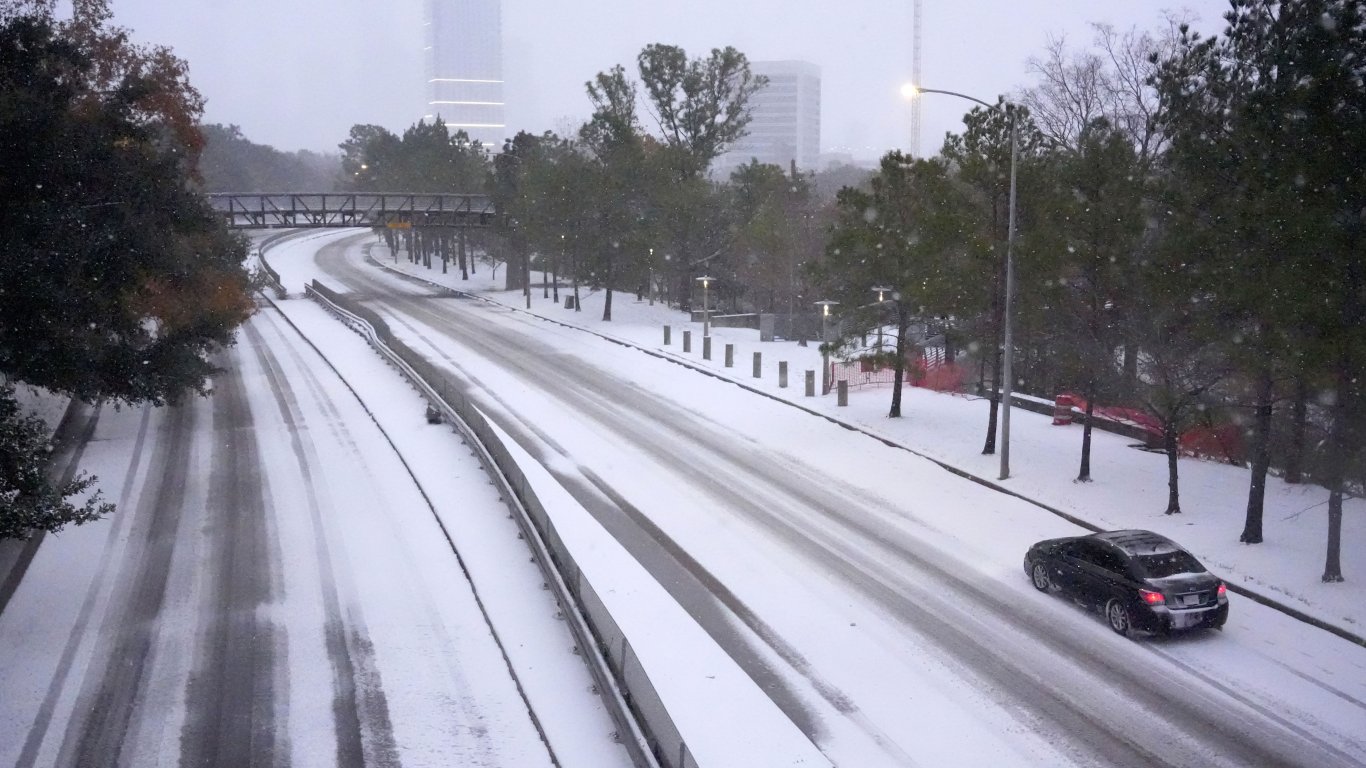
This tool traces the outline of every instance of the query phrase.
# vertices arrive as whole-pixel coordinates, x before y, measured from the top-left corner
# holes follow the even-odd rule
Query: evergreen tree
[[[1248,351],[1236,355],[1255,383],[1254,470],[1242,540],[1253,543],[1262,539],[1261,510],[1275,383],[1279,378],[1325,379],[1332,394],[1330,437],[1323,481],[1330,492],[1325,582],[1342,579],[1339,548],[1345,478],[1362,453],[1362,380],[1366,373],[1366,277],[1362,264],[1366,248],[1366,178],[1356,169],[1366,149],[1366,64],[1359,53],[1366,48],[1366,8],[1360,0],[1297,0],[1282,2],[1232,1],[1225,35],[1205,41],[1187,32],[1158,75],[1161,126],[1169,134],[1173,225],[1167,228],[1185,252],[1197,247],[1211,299],[1224,308],[1219,317]]]
[[[252,312],[244,240],[230,233],[192,184],[203,139],[196,127],[203,102],[187,81],[185,65],[164,49],[135,47],[125,31],[104,26],[110,14],[101,0],[76,2],[74,20],[58,23],[49,4],[35,0],[0,1],[0,200],[0,247],[8,256],[0,265],[0,374],[81,399],[163,404],[206,389],[211,351],[232,343],[234,330]],[[0,486],[0,536],[22,535],[29,528],[56,530],[68,522],[81,523],[110,510],[97,496],[78,506],[63,501],[88,487],[94,478],[79,478],[59,488],[46,485],[41,473],[45,439],[41,424],[20,417],[7,390],[0,399],[4,470]]]

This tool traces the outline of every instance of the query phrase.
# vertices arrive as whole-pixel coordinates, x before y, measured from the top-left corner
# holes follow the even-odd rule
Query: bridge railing
[[[478,228],[491,226],[496,220],[497,212],[490,198],[482,194],[434,193],[215,193],[207,195],[213,209],[224,217],[229,227],[243,229],[302,228],[392,227],[396,228],[447,227]]]

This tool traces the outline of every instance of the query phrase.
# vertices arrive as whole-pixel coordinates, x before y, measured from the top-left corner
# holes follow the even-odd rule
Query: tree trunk
[[[1345,361],[1340,363],[1327,460],[1327,486],[1330,492],[1327,515],[1328,525],[1327,548],[1322,582],[1344,582],[1340,557],[1343,502],[1347,457],[1350,450],[1349,423],[1352,410],[1349,406],[1349,399],[1352,395],[1349,368]]]
[[[1165,514],[1169,515],[1181,513],[1179,501],[1178,466],[1179,450],[1179,435],[1175,420],[1164,421],[1163,428],[1163,436],[1164,446],[1167,457],[1169,481],[1169,500]]]
[[[1092,482],[1090,465],[1092,438],[1094,401],[1096,388],[1093,382],[1089,382],[1084,393],[1086,404],[1083,419],[1083,438],[1079,474],[1077,478],[1078,482]]]
[[[902,385],[905,374],[905,344],[909,323],[909,314],[898,307],[897,316],[897,337],[895,347],[894,383],[889,418],[901,418]]]
[[[998,418],[1001,396],[1001,353],[998,348],[995,360],[994,370],[992,376],[992,387],[990,395],[989,418],[985,443],[982,451],[982,455],[991,455],[995,453]]]
[[[458,261],[462,276],[462,281],[468,281],[470,272],[468,268],[467,255],[468,257],[466,233],[462,228],[459,233],[458,246]]]
[[[1244,528],[1240,538],[1242,543],[1255,544],[1263,542],[1263,516],[1266,479],[1270,463],[1270,446],[1273,412],[1274,382],[1270,369],[1264,366],[1260,373],[1254,421],[1251,476]]]
[[[1286,460],[1284,481],[1288,483],[1297,484],[1303,482],[1303,466],[1306,444],[1306,434],[1308,387],[1305,379],[1302,375],[1296,378],[1294,399],[1292,409],[1292,421],[1289,454]]]

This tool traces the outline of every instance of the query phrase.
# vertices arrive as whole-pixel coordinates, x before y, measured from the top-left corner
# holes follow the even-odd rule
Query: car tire
[[[1031,573],[1031,582],[1036,589],[1042,592],[1049,592],[1052,588],[1051,580],[1043,563],[1036,563],[1032,566]]]
[[[1110,628],[1118,634],[1128,637],[1132,636],[1132,625],[1129,610],[1120,600],[1111,598],[1105,605],[1105,616]]]

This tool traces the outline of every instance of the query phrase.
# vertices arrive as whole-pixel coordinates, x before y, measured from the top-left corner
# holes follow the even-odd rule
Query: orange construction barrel
[[[1075,405],[1075,400],[1074,396],[1067,394],[1060,394],[1055,397],[1055,404],[1054,415],[1052,425],[1070,425],[1073,421],[1073,409]]]

